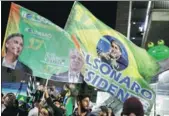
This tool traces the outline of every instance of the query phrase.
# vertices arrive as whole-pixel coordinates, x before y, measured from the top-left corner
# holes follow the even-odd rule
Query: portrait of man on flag
[[[113,37],[108,35],[106,35],[102,37],[99,41],[97,45],[97,50],[98,56],[102,59],[100,60],[110,65],[112,69],[116,69],[118,71],[124,70],[128,65],[128,57],[127,53],[125,49],[119,41]]]
[[[4,57],[2,57],[2,66],[7,67],[12,69],[21,70],[27,73],[32,74],[32,70],[27,66],[20,61],[19,60],[18,58],[22,51],[24,47],[24,35],[19,33],[14,33],[10,35],[9,35],[6,40],[5,43],[5,49],[6,53]]]
[[[50,78],[53,80],[62,82],[75,83],[82,83],[83,81],[83,75],[81,74],[81,70],[84,64],[83,56],[81,55],[77,49],[72,49],[74,50],[70,50],[69,57],[70,57],[69,61],[70,59],[69,70],[67,71],[59,74],[55,74]]]

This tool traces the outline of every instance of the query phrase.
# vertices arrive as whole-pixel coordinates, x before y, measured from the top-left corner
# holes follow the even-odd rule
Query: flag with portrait
[[[99,20],[88,10],[84,6],[78,2],[75,2],[73,6],[65,27],[65,29],[70,35],[75,37],[76,41],[74,41],[77,47],[83,53],[85,61],[85,68],[84,79],[88,84],[98,88],[99,89],[110,93],[113,97],[116,102],[112,102],[112,104],[110,104],[114,109],[119,110],[125,100],[131,96],[135,96],[143,102],[145,111],[147,114],[151,109],[155,100],[155,93],[150,87],[148,83],[151,79],[153,75],[157,73],[159,69],[159,66],[153,58],[143,49],[137,46],[130,41],[122,34],[112,29]],[[115,105],[117,101],[119,105]]]
[[[14,3],[12,3],[11,6],[8,21],[4,40],[2,50],[2,66],[17,70],[17,69],[25,72],[31,75],[43,78],[48,79],[54,74],[61,73],[67,71],[69,68],[69,55],[70,49],[74,49],[75,48],[71,38],[68,33],[67,33],[61,28],[56,25],[52,22],[36,13],[25,8]]]

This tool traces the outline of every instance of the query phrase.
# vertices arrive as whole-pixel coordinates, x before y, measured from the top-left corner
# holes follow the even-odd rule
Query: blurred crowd
[[[17,96],[16,95],[12,93],[7,93],[5,96],[2,92],[1,97],[2,98],[1,105],[1,115],[4,116],[115,116],[111,107],[104,106],[100,106],[100,110],[97,114],[92,112],[92,108],[90,106],[90,96],[82,93],[80,95],[76,90],[74,85],[70,84],[65,84],[62,92],[57,91],[55,87],[56,86],[53,86],[46,88],[40,85],[34,93],[32,99],[30,103],[30,98],[25,101],[23,101],[17,100]],[[121,115],[122,116],[144,116],[144,112],[142,104],[137,98],[133,97],[131,97],[124,102],[123,109]],[[65,104],[66,106],[67,99],[72,96],[76,98],[75,106],[74,104],[72,114],[68,115],[66,113],[67,110]]]

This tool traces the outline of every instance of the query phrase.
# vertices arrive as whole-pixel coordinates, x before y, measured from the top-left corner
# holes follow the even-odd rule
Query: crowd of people
[[[70,51],[70,66],[68,71],[58,74],[53,74],[51,80],[63,82],[68,82],[69,84],[64,85],[64,89],[61,93],[56,90],[55,86],[47,87],[43,87],[42,85],[38,86],[35,92],[31,92],[31,97],[26,97],[29,98],[25,101],[21,101],[17,99],[17,95],[13,93],[8,93],[5,95],[1,95],[2,99],[1,104],[2,102],[2,107],[1,112],[2,116],[62,116],[66,115],[73,116],[114,116],[113,111],[110,107],[104,106],[100,106],[100,111],[96,114],[92,112],[92,108],[88,106],[90,106],[90,96],[84,94],[83,89],[85,85],[83,81],[84,76],[80,73],[84,63],[83,57],[76,49]],[[27,66],[17,59],[18,58],[23,49],[24,38],[23,34],[15,33],[6,38],[5,45],[5,49],[6,55],[2,59],[2,66],[8,67],[8,68],[21,70],[30,74],[32,74],[32,70]],[[115,63],[117,65],[111,67],[117,70],[123,70],[128,66],[127,60],[123,57],[121,45],[115,39],[110,36],[105,36],[103,37],[109,41],[109,49],[102,49],[107,47],[107,43],[101,40],[97,47],[97,51],[100,58],[104,61],[109,64]],[[124,104],[123,110],[121,116],[143,116],[144,114],[143,108],[141,103],[138,99],[134,98],[129,98]],[[67,109],[66,108],[66,104],[69,97],[73,97],[76,99],[73,107],[72,114],[66,114]],[[69,83],[82,83],[78,88],[77,84],[71,84]],[[103,52],[106,51],[106,53]]]
[[[8,93],[5,95],[2,94],[2,99],[1,103],[2,103],[1,115],[4,116],[63,116],[65,113],[65,108],[63,104],[63,97],[59,96],[57,96],[59,97],[54,99],[54,91],[52,94],[52,92],[50,93],[48,89],[45,89],[42,94],[42,90],[37,90],[35,94],[33,102],[29,102],[29,100],[25,101],[21,101],[17,100],[17,98],[14,93]]]
[[[2,98],[1,105],[1,115],[4,116],[66,116],[66,111],[67,109],[65,107],[66,101],[68,97],[72,96],[76,97],[76,101],[72,112],[73,112],[70,116],[115,116],[111,107],[104,106],[100,106],[100,110],[97,114],[92,112],[92,108],[90,106],[89,108],[90,102],[90,96],[82,93],[80,94],[76,92],[73,91],[74,86],[70,84],[66,84],[65,86],[64,84],[64,91],[60,93],[56,90],[54,86],[48,88],[44,88],[41,86],[38,88],[34,94],[34,98],[32,103],[28,102],[31,100],[28,100],[24,102],[19,101],[14,93],[7,93],[5,96],[2,92],[1,96]],[[123,109],[121,115],[122,116],[144,116],[144,112],[142,104],[137,98],[133,97],[131,97],[124,102]]]

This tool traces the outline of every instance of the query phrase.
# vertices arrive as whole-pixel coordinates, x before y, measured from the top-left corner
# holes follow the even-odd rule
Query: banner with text
[[[147,53],[144,49],[138,47],[130,41],[124,36],[118,32],[110,28],[100,21],[93,15],[82,5],[78,2],[75,2],[72,9],[65,27],[65,30],[76,39],[75,43],[77,48],[83,53],[85,61],[85,68],[84,79],[87,83],[100,89],[108,92],[112,94],[116,100],[122,103],[131,96],[135,96],[143,102],[145,111],[148,112],[150,111],[155,100],[155,94],[153,90],[148,86],[150,85],[146,82],[152,79],[150,78],[158,72],[159,67],[155,60],[150,56]],[[117,107],[116,105],[112,105],[113,107]],[[120,108],[115,108],[118,109]]]
[[[16,4],[12,3],[11,6],[8,22],[4,41],[2,51],[2,66],[8,67],[14,69],[18,69],[42,78],[49,78],[54,74],[61,73],[67,71],[69,68],[69,55],[70,49],[74,49],[75,48],[71,38],[68,33],[67,33],[62,29],[47,19],[41,16],[36,13],[31,11]]]

